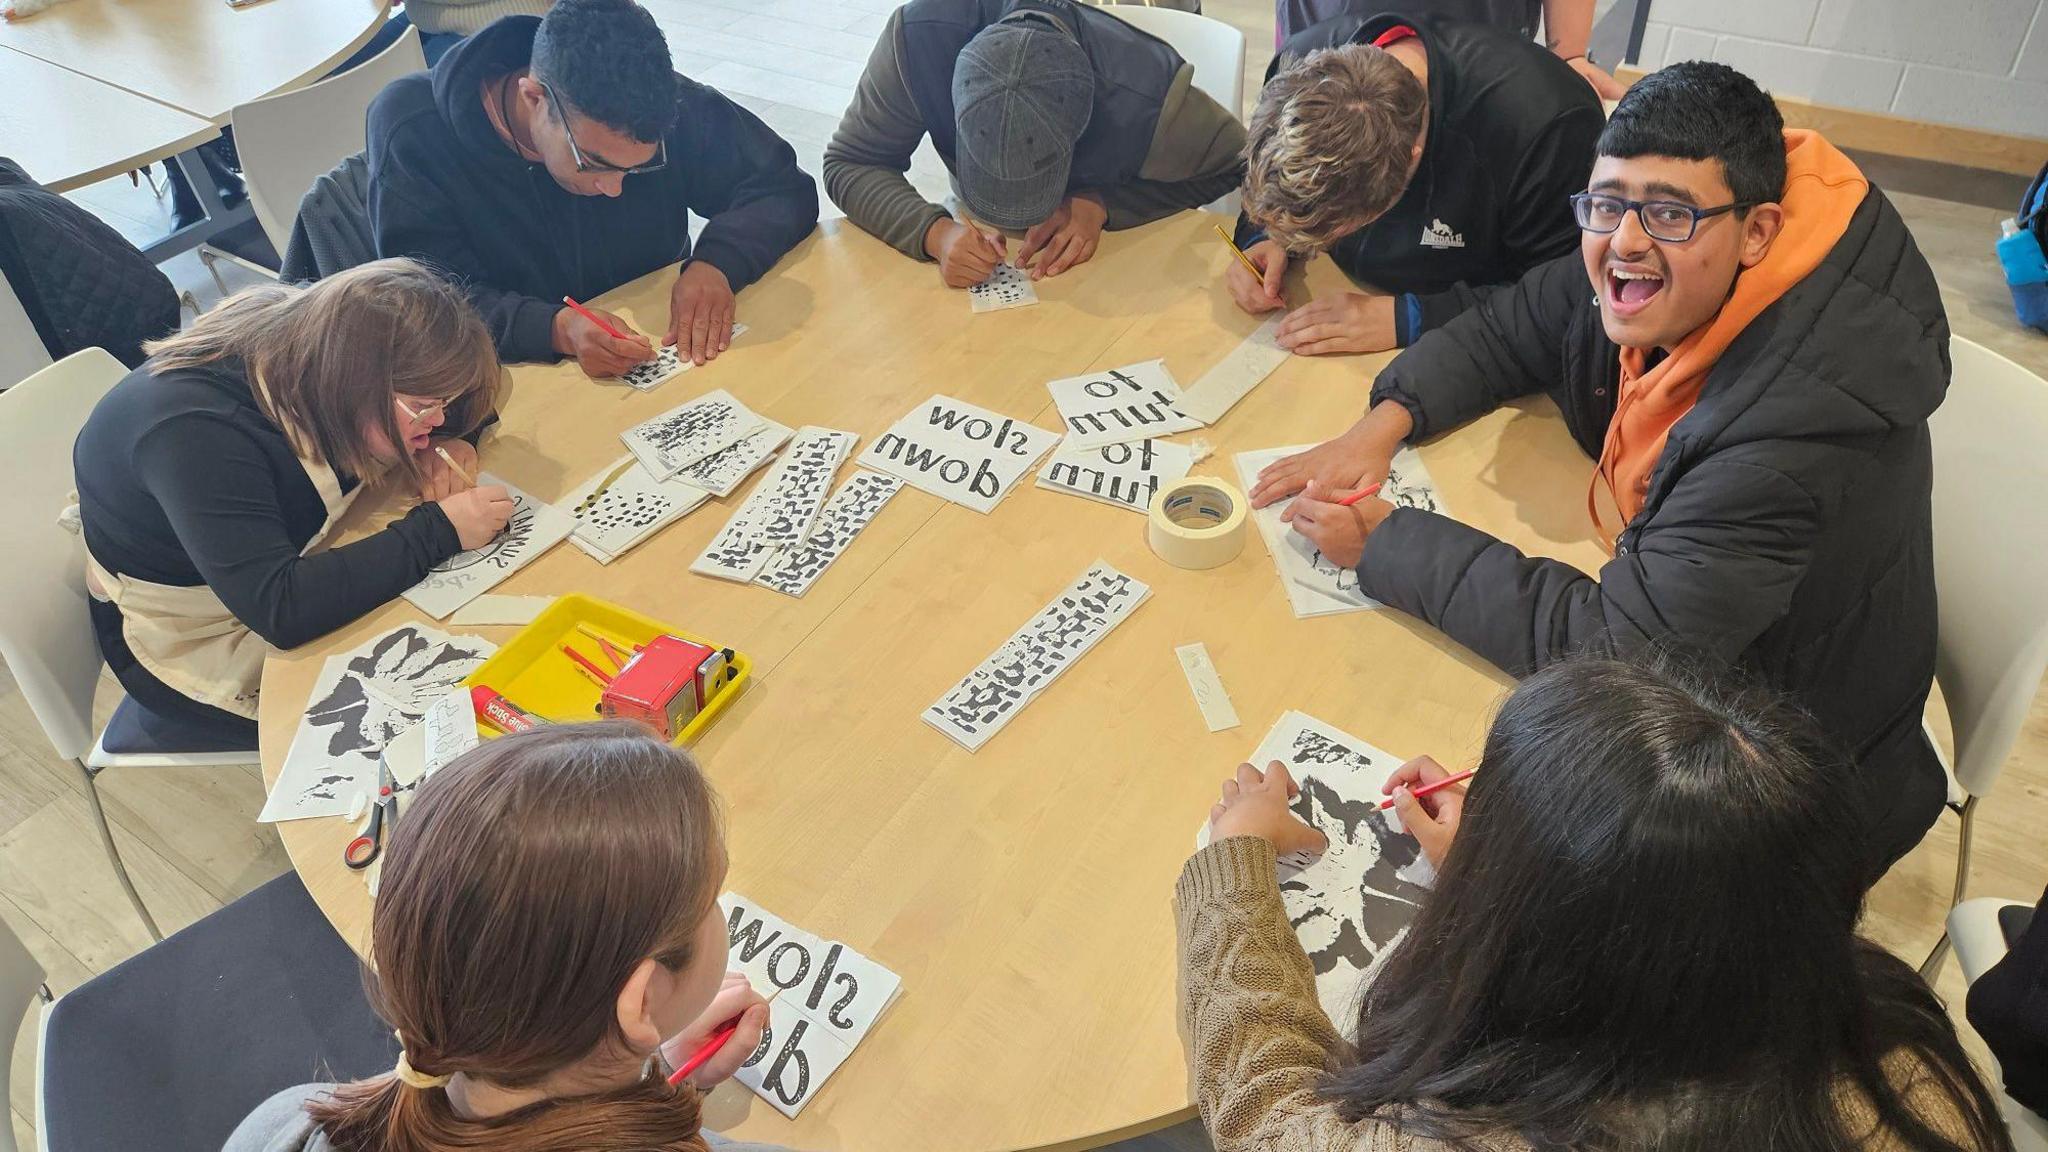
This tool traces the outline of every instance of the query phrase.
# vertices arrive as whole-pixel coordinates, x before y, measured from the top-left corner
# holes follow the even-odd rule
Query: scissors
[[[366,869],[380,856],[385,837],[395,829],[399,799],[394,780],[387,761],[380,755],[378,785],[375,802],[362,831],[349,842],[344,851],[344,863],[351,870]]]

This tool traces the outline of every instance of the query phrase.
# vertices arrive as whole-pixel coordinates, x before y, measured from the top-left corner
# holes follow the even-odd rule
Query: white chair
[[[1998,921],[2000,910],[2009,906],[2028,907],[2013,901],[1993,898],[1982,898],[1961,903],[1952,909],[1947,919],[1947,938],[1952,941],[1967,983],[1973,984],[2006,954],[2008,946]],[[2030,1111],[2000,1091],[1998,1098],[2012,1136],[2016,1152],[2048,1152],[2048,1120]],[[1996,1068],[1990,1070],[1994,1086],[1999,1082]]]
[[[41,965],[7,924],[0,922],[0,1020],[15,1030],[27,1021],[30,1009],[50,1003],[51,997]],[[12,1125],[0,1125],[0,1152],[20,1152],[14,1139]],[[10,1098],[10,1062],[0,1062],[0,1099]],[[12,1034],[7,1030],[0,1030],[0,1037]]]
[[[130,879],[111,834],[96,787],[98,773],[109,768],[240,766],[259,763],[255,749],[168,748],[137,751],[118,741],[110,751],[105,733],[95,736],[91,711],[102,663],[89,613],[81,538],[59,524],[58,517],[73,489],[72,445],[94,406],[128,370],[104,350],[92,347],[67,357],[0,394],[0,493],[0,553],[9,559],[0,569],[0,652],[56,754],[75,763],[84,777],[85,792],[105,851],[121,885],[154,939],[162,936]],[[140,706],[124,699],[107,731],[131,729]]]
[[[4,390],[51,363],[50,356],[19,299],[4,275],[0,275],[0,390]]]
[[[1934,565],[1939,604],[1936,674],[1956,738],[1950,807],[1961,819],[1952,906],[1962,903],[1971,856],[1973,817],[1978,802],[1997,780],[2048,667],[2048,525],[2031,502],[2048,488],[2048,382],[2007,358],[1963,338],[1951,340],[1953,375],[1945,400],[1932,417]],[[1948,948],[1946,932],[1920,968],[1930,984]]]
[[[355,68],[303,88],[266,97],[233,107],[230,115],[251,205],[265,234],[281,258],[286,250],[301,199],[319,177],[366,147],[366,114],[371,101],[391,81],[426,68],[417,30],[410,27],[384,51]],[[210,271],[214,259],[235,259],[229,254],[215,250],[201,254]],[[270,277],[275,273],[234,261]]]
[[[1244,66],[1246,45],[1243,33],[1236,27],[1206,16],[1166,8],[1122,3],[1107,5],[1101,9],[1162,40],[1177,51],[1193,67],[1193,85],[1219,103],[1234,116],[1243,117]],[[1204,208],[1235,218],[1238,212],[1239,194],[1235,190]]]

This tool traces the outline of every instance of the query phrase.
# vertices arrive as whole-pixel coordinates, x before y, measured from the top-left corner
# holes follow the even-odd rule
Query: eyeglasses
[[[1753,206],[1756,202],[1736,202],[1709,209],[1700,209],[1681,202],[1663,200],[1639,201],[1604,194],[1581,192],[1570,197],[1578,226],[1589,233],[1610,234],[1617,230],[1630,210],[1634,210],[1645,233],[1656,240],[1672,243],[1682,243],[1692,239],[1700,220]]]
[[[416,407],[401,397],[394,397],[395,404],[412,422],[425,424],[431,416],[443,414],[449,404],[449,400],[438,400]]]
[[[666,143],[665,138],[657,142],[656,158],[647,163],[629,167],[615,165],[598,157],[586,155],[578,144],[570,128],[564,107],[550,85],[544,82],[539,82],[562,126],[570,147],[577,171],[587,173],[615,173],[626,175],[649,173],[663,169],[667,162]]]

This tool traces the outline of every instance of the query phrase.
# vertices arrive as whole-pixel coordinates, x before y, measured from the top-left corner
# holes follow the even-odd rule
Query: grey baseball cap
[[[956,60],[952,85],[956,122],[956,158],[959,190],[970,211],[985,222],[1003,228],[1030,228],[1053,214],[1066,192],[1075,143],[1089,124],[1095,76],[1087,54],[1071,36],[1045,18],[1011,18],[986,27],[966,44]]]

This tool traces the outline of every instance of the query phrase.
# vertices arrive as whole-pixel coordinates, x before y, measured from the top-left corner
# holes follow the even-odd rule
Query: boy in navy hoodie
[[[452,49],[432,71],[395,80],[373,103],[368,116],[369,210],[380,256],[419,256],[464,282],[506,361],[552,360],[572,355],[591,376],[613,377],[654,356],[654,345],[616,316],[599,313],[624,339],[562,304],[563,297],[592,297],[680,259],[664,341],[700,365],[729,345],[737,291],[758,279],[816,225],[818,193],[788,145],[748,110],[673,71],[665,41],[650,14],[629,0],[558,0],[545,17],[506,16]],[[691,212],[708,221],[693,242],[687,222]]]

